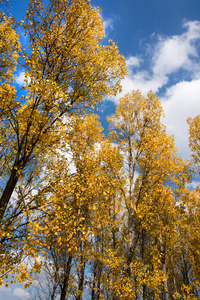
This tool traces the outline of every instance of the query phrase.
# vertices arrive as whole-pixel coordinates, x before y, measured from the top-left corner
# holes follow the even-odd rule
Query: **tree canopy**
[[[9,285],[17,281],[30,291],[31,299],[63,300],[68,299],[110,299],[114,300],[129,299],[179,299],[183,300],[199,299],[200,264],[199,247],[199,188],[189,189],[189,184],[194,176],[199,173],[199,116],[188,120],[190,136],[189,142],[193,157],[190,162],[182,160],[177,154],[173,137],[168,135],[162,121],[163,114],[162,103],[151,90],[146,97],[135,90],[119,99],[115,113],[107,119],[109,126],[109,134],[105,136],[95,108],[105,97],[115,96],[121,90],[120,83],[126,74],[125,60],[114,42],[104,43],[104,27],[99,8],[94,8],[88,0],[50,0],[46,3],[40,0],[30,0],[26,14],[19,25],[28,41],[26,49],[21,43],[14,18],[1,13],[0,24],[0,149],[0,169],[1,179],[0,202],[0,284]],[[23,89],[17,90],[15,80],[16,67],[24,73]]]

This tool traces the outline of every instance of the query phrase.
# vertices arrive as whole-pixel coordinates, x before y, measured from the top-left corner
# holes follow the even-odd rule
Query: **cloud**
[[[141,90],[141,92],[146,96],[150,89],[151,90],[155,92],[157,92],[159,88],[160,87],[167,83],[167,79],[165,77],[163,78],[160,76],[154,76],[151,78],[150,74],[146,71],[139,71],[133,75],[132,72],[129,72],[129,76],[128,76],[121,82],[122,88],[122,93],[118,94],[114,99],[115,102],[117,102],[119,98],[133,90]]]
[[[25,81],[24,83],[25,77],[25,72],[21,72],[16,78],[15,76],[15,80],[17,84],[22,86],[23,84],[24,86]]]
[[[163,101],[163,106],[165,113],[165,117],[163,121],[167,128],[167,133],[170,135],[174,135],[175,139],[175,144],[178,150],[179,155],[184,158],[190,158],[190,151],[188,145],[188,137],[189,139],[187,119],[189,117],[195,117],[200,111],[200,79],[197,80],[193,80],[189,82],[185,81],[180,82],[170,87],[167,91],[163,98],[160,99]]]
[[[23,300],[28,298],[30,295],[31,294],[27,292],[20,288],[15,288],[13,292],[13,296],[14,296],[20,299],[24,299]]]
[[[148,58],[150,54],[150,62],[145,57],[147,53],[144,53],[144,59],[142,59],[141,54],[139,59],[137,56],[129,56],[126,60],[129,71],[129,75],[122,81],[122,88],[123,92],[118,95],[113,101],[117,101],[120,97],[134,89],[140,89],[145,96],[150,89],[154,92],[159,92],[160,89],[169,83],[170,76],[174,75],[177,71],[187,71],[191,79],[196,79],[200,77],[200,68],[198,60],[199,57],[198,52],[198,43],[200,39],[200,22],[196,21],[185,21],[183,24],[184,31],[181,35],[167,36],[153,35],[156,40],[154,44],[148,46]],[[134,70],[140,66],[141,62],[147,63],[145,69],[140,68],[136,70]]]
[[[114,29],[113,24],[113,22],[114,24],[113,19],[110,18],[106,19],[102,17],[103,21],[105,34],[105,38],[107,38],[109,34],[109,32],[113,30]]]
[[[126,61],[126,63],[129,68],[132,67],[139,67],[141,62],[142,62],[142,59],[136,56],[130,56]]]
[[[15,81],[18,85],[23,86],[25,83],[25,79],[29,80],[28,81],[28,83],[31,81],[29,75],[27,79],[26,77],[25,72],[21,71],[23,72],[20,72],[18,76],[15,77]]]
[[[165,76],[177,71],[181,68],[186,70],[190,70],[191,63],[193,58],[198,58],[198,53],[196,47],[196,42],[200,37],[200,22],[195,21],[193,22],[185,22],[183,27],[187,30],[183,34],[165,38],[166,37],[159,37],[159,41],[155,47],[153,58],[153,73],[158,75]]]
[[[187,188],[191,190],[196,189],[200,186],[200,182],[198,181],[193,181],[185,186],[187,187]]]
[[[110,18],[106,19],[103,20],[105,31],[109,29],[113,30],[113,20]]]
[[[151,90],[157,94],[161,93],[163,105],[166,117],[163,121],[167,128],[167,134],[174,135],[176,147],[178,148],[178,154],[183,158],[190,158],[190,151],[188,145],[188,126],[186,121],[188,117],[195,117],[200,111],[200,74],[199,53],[200,31],[200,21],[183,21],[183,28],[184,32],[180,35],[164,36],[153,34],[154,43],[148,46],[148,53],[140,54],[140,57],[136,56],[131,56],[126,59],[129,74],[122,82],[122,93],[119,94],[112,100],[117,103],[118,99],[130,91],[140,89],[143,95],[147,95],[148,91]]]
[[[10,287],[0,286],[0,299],[11,299],[11,288]]]

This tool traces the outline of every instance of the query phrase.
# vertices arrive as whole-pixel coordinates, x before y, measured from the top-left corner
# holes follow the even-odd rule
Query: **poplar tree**
[[[34,169],[34,173],[40,172],[39,167],[40,159],[44,150],[52,145],[60,137],[54,133],[59,131],[60,122],[66,114],[96,106],[104,96],[116,94],[120,87],[120,81],[125,73],[125,62],[123,56],[119,54],[117,47],[111,40],[109,45],[102,46],[101,42],[104,36],[104,28],[98,9],[94,9],[89,1],[83,0],[70,1],[66,0],[50,0],[46,7],[41,0],[31,0],[25,17],[22,21],[22,27],[29,41],[27,49],[21,47],[21,52],[17,51],[19,47],[18,37],[8,20],[1,21],[1,27],[3,31],[2,42],[1,68],[0,72],[2,81],[0,94],[1,102],[0,112],[1,117],[2,166],[1,170],[4,177],[4,182],[0,200],[0,215],[2,219],[12,194],[20,178],[28,174]],[[23,87],[24,92],[20,97],[13,85],[8,85],[7,81],[12,76],[14,65],[19,57],[25,74],[25,83]],[[10,33],[5,30],[10,30]]]
[[[68,118],[75,114],[78,120],[87,109],[92,110],[104,97],[114,95],[120,90],[120,82],[126,73],[125,59],[119,52],[115,43],[111,41],[106,45],[102,43],[104,36],[104,27],[99,8],[93,8],[89,0],[50,0],[46,3],[41,0],[30,0],[26,13],[21,22],[21,28],[28,41],[27,47],[20,46],[20,38],[15,29],[16,24],[13,18],[9,18],[2,14],[0,22],[0,78],[1,82],[0,89],[0,145],[1,149],[0,160],[1,187],[0,194],[0,223],[1,237],[0,255],[1,279],[6,277],[18,267],[18,281],[23,281],[26,277],[26,270],[21,262],[25,255],[31,254],[31,250],[24,248],[24,242],[30,234],[28,224],[32,221],[39,227],[38,219],[32,217],[42,204],[42,199],[34,202],[32,196],[32,189],[38,189],[37,185],[41,180],[46,163],[46,157],[60,142]],[[22,69],[24,76],[24,86],[18,91],[14,82],[16,66]],[[32,256],[36,255],[33,241],[32,248]],[[39,269],[36,261],[34,270]]]

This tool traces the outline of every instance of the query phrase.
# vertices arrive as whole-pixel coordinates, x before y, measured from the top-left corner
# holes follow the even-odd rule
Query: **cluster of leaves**
[[[110,136],[106,139],[102,134],[102,128],[95,114],[85,114],[81,117],[71,116],[65,124],[66,135],[63,130],[62,141],[56,147],[51,155],[47,154],[48,163],[44,172],[43,179],[35,197],[40,204],[40,221],[29,224],[30,240],[34,239],[40,247],[40,257],[44,257],[41,272],[37,279],[37,284],[32,286],[32,299],[88,299],[199,299],[199,190],[189,191],[185,186],[190,179],[192,171],[189,162],[184,162],[177,156],[173,139],[166,134],[165,128],[160,121],[162,114],[161,102],[151,91],[145,99],[139,91],[134,91],[120,99],[114,115],[108,119],[110,126]]]
[[[144,98],[139,91],[134,91],[120,99],[114,115],[108,118],[110,125],[110,133],[107,138],[102,134],[103,129],[93,109],[105,96],[114,95],[120,90],[120,81],[126,73],[125,61],[113,41],[108,45],[101,45],[104,34],[103,23],[100,17],[99,10],[92,7],[88,0],[50,0],[46,6],[40,0],[30,0],[29,7],[21,25],[29,41],[27,50],[20,46],[19,38],[14,29],[14,20],[3,15],[0,24],[0,74],[1,78],[0,93],[0,143],[1,147],[0,164],[1,183],[0,214],[0,284],[6,279],[6,285],[13,282],[25,283],[25,289],[32,285],[32,299],[93,299],[156,299],[199,299],[200,263],[199,188],[189,191],[186,186],[194,172],[191,167],[191,163],[183,161],[177,156],[173,138],[168,136],[161,120],[163,113],[160,100],[151,92]],[[193,152],[194,164],[199,167],[199,147],[200,117],[188,121],[190,126],[190,145]],[[12,82],[16,64],[24,68],[25,82],[19,97]]]
[[[32,197],[36,190],[38,190],[42,172],[45,167],[47,156],[58,145],[63,138],[63,134],[70,134],[65,130],[64,122],[73,115],[77,118],[87,110],[96,106],[104,96],[115,95],[120,89],[120,81],[126,73],[125,60],[119,53],[117,47],[112,41],[107,45],[101,44],[104,34],[104,29],[98,8],[94,10],[89,1],[82,0],[76,1],[52,0],[46,5],[39,0],[35,1],[31,0],[25,16],[21,23],[21,29],[28,38],[28,44],[26,49],[20,46],[19,37],[15,30],[15,22],[13,18],[9,18],[2,14],[0,22],[0,75],[1,79],[0,92],[0,120],[1,124],[0,137],[1,152],[0,159],[1,188],[0,203],[1,253],[0,263],[2,278],[9,277],[10,271],[14,274],[19,264],[19,273],[18,280],[25,279],[25,272],[22,279],[22,262],[28,254],[36,258],[38,249],[32,249],[25,242],[29,237],[31,230],[26,227],[33,223],[38,225],[38,211],[42,210],[42,202]],[[16,65],[24,71],[25,81],[22,90],[17,92],[13,82]],[[34,243],[32,238],[32,247]]]

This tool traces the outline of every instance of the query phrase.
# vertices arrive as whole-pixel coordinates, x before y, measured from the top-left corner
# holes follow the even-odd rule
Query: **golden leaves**
[[[107,46],[101,46],[100,42],[104,34],[103,24],[98,9],[94,9],[88,1],[63,1],[57,0],[55,5],[50,2],[45,12],[40,0],[38,6],[31,2],[26,18],[26,20],[23,26],[27,34],[34,37],[31,42],[32,55],[26,58],[26,68],[28,68],[29,76],[40,85],[44,79],[53,82],[59,82],[59,85],[63,92],[70,88],[69,96],[75,98],[78,103],[84,102],[84,107],[87,101],[94,105],[101,100],[103,95],[115,94],[119,88],[119,84],[126,72],[124,56],[119,55],[117,47],[113,42]],[[39,69],[44,71],[38,74]],[[70,98],[70,103],[74,101]]]
[[[17,192],[16,202],[8,207],[1,224],[1,240],[0,265],[3,279],[10,274],[27,288],[32,281],[31,274],[40,272],[42,264],[37,259],[39,254],[54,263],[51,254],[58,259],[60,272],[71,259],[76,266],[75,275],[83,273],[86,264],[93,273],[93,290],[103,298],[103,293],[97,286],[103,286],[107,292],[107,298],[129,299],[147,297],[159,299],[163,282],[170,282],[171,294],[175,299],[173,277],[179,278],[181,273],[179,255],[183,253],[181,242],[187,244],[191,264],[197,277],[199,271],[192,251],[199,256],[199,250],[197,246],[199,229],[199,189],[190,194],[184,187],[188,179],[188,165],[177,157],[173,139],[167,136],[165,129],[160,119],[163,114],[161,102],[150,90],[146,98],[138,91],[134,91],[120,99],[114,115],[108,119],[111,125],[110,140],[106,139],[102,133],[103,129],[97,116],[92,113],[86,113],[87,108],[93,110],[96,105],[104,96],[116,94],[120,89],[120,81],[126,73],[125,60],[112,41],[107,45],[100,45],[104,34],[103,24],[98,9],[94,9],[88,1],[50,0],[48,6],[44,6],[40,0],[31,0],[26,17],[22,23],[30,42],[27,50],[23,49],[25,76],[24,94],[18,98],[14,87],[9,83],[17,61],[19,47],[18,36],[12,28],[12,19],[1,18],[0,31],[1,35],[0,48],[3,59],[0,75],[3,83],[0,87],[0,110],[2,126],[0,133],[0,141],[2,145],[1,174],[7,180],[7,188],[11,191],[9,177],[13,180],[12,189]],[[190,121],[191,147],[198,159],[199,117]],[[21,263],[25,256],[31,256],[34,261],[31,269]],[[189,285],[185,287],[178,283],[179,292],[192,294]],[[82,291],[73,285],[72,289],[74,294],[81,295]],[[184,229],[192,236],[186,243]],[[69,272],[68,283],[77,277]],[[2,201],[8,204],[10,196]],[[16,254],[12,253],[12,248],[17,249]],[[98,279],[95,274],[96,270],[100,274]]]
[[[191,149],[192,153],[192,155],[194,162],[199,169],[200,155],[200,119],[200,115],[199,115],[194,118],[195,119],[188,118],[187,123],[188,121],[189,127],[189,135],[190,133],[189,141],[189,145]]]
[[[16,65],[19,55],[20,45],[19,41],[19,37],[15,30],[13,28],[15,24],[14,18],[12,17],[8,18],[3,14],[1,12],[0,21],[0,53],[1,57],[0,62],[0,75],[1,81],[9,82],[14,79],[13,73],[16,69]]]
[[[3,86],[2,92],[0,112],[4,113],[5,118],[3,122],[5,140],[11,142],[8,146],[4,144],[4,149],[10,165],[6,170],[13,179],[10,188],[6,184],[1,203],[1,215],[5,210],[17,182],[25,175],[24,170],[30,166],[29,171],[34,169],[34,177],[40,176],[37,164],[41,153],[60,140],[60,129],[65,114],[84,112],[89,107],[95,107],[104,96],[114,94],[119,88],[119,83],[126,73],[125,60],[119,53],[115,43],[103,47],[100,42],[103,37],[103,24],[98,9],[94,9],[88,1],[64,1],[58,0],[49,2],[47,6],[43,5],[41,0],[31,1],[22,25],[29,38],[28,50],[23,49],[22,57],[25,76],[25,83],[23,89],[24,94],[18,100],[14,90],[8,86]],[[9,72],[13,71],[19,48],[18,36],[12,28],[13,19],[7,19],[3,16],[3,20],[0,27],[0,32],[7,31],[6,35],[2,35],[2,55],[3,59],[2,74],[6,74],[5,69]],[[9,109],[5,100],[10,94],[10,102]],[[1,75],[2,80],[11,78],[10,72],[5,78]]]
[[[163,114],[160,100],[150,91],[146,97],[143,97],[139,91],[133,91],[120,99],[114,115],[108,119],[110,126],[110,135],[119,148],[124,157],[124,173],[125,183],[121,190],[121,194],[124,204],[124,217],[127,223],[124,227],[124,239],[127,244],[127,251],[124,259],[127,264],[127,270],[124,276],[129,279],[131,272],[136,273],[138,288],[134,287],[134,281],[127,281],[127,288],[123,293],[134,291],[140,295],[142,287],[139,286],[143,284],[150,287],[155,299],[159,299],[159,286],[162,281],[168,284],[165,264],[169,263],[170,257],[173,252],[173,248],[179,239],[177,229],[180,224],[178,221],[180,211],[177,206],[177,201],[184,191],[184,185],[188,178],[188,170],[187,163],[177,157],[173,139],[167,136],[165,129],[160,120]],[[148,268],[149,263],[154,270],[155,274],[153,279],[149,273],[146,277],[146,270],[142,275],[142,269]],[[134,264],[141,263],[141,266],[134,270]],[[165,255],[165,261],[162,260],[162,255]],[[163,243],[166,248],[163,248]]]

